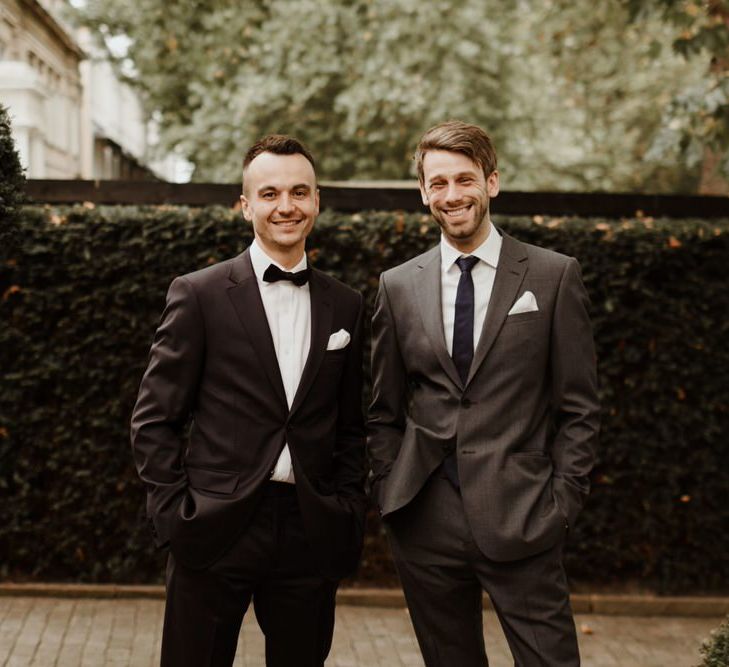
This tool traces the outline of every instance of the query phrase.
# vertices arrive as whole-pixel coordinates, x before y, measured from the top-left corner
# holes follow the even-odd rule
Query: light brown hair
[[[451,120],[439,124],[426,131],[418,145],[414,156],[419,182],[424,183],[423,161],[426,153],[433,150],[440,150],[456,152],[467,156],[482,168],[486,179],[497,169],[497,157],[491,140],[484,130],[475,125],[465,123],[461,121]]]

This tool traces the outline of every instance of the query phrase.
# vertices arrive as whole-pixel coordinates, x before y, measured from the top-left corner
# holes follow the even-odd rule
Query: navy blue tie
[[[462,381],[465,385],[470,369],[474,352],[473,334],[474,330],[474,288],[471,271],[478,261],[478,257],[469,256],[457,258],[456,262],[461,271],[456,296],[452,351],[452,357]]]
[[[479,260],[474,256],[458,257],[456,262],[461,271],[456,296],[452,351],[452,357],[460,377],[465,386],[468,377],[474,353],[474,288],[471,271]],[[456,453],[452,452],[443,462],[443,468],[450,481],[456,488],[460,488],[458,474]]]

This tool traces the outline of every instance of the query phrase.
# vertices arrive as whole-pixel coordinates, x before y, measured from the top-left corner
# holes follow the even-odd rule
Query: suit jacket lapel
[[[233,260],[229,278],[235,284],[228,288],[228,293],[240,321],[248,335],[250,342],[259,358],[273,390],[278,399],[287,407],[287,401],[274,346],[258,285],[249,255],[248,249]]]
[[[441,262],[440,247],[436,246],[422,256],[413,275],[413,288],[424,328],[432,347],[444,370],[455,384],[462,387],[463,385],[454,363],[447,350],[443,324],[441,280]]]
[[[292,402],[290,413],[291,415],[299,408],[309,391],[324,357],[331,330],[333,315],[333,309],[327,283],[319,272],[312,270],[309,283],[310,289],[311,317],[311,332],[310,349],[295,396]]]
[[[470,382],[484,361],[498,334],[516,297],[518,291],[523,281],[527,268],[527,255],[521,243],[503,233],[502,246],[492,292],[482,332],[475,353],[466,385]]]

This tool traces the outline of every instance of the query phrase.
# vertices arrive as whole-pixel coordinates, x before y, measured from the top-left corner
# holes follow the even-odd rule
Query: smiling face
[[[312,228],[319,211],[319,195],[313,166],[305,156],[299,153],[285,155],[263,152],[256,156],[247,166],[244,173],[244,193],[240,198],[245,219],[252,223],[257,241],[268,255],[286,268],[293,267],[303,256],[306,238]]]
[[[463,253],[473,252],[488,236],[490,227],[489,206],[490,198],[495,197],[499,191],[498,171],[494,170],[487,178],[481,166],[462,153],[445,150],[428,150],[423,157],[423,178],[420,184],[422,200],[425,205],[429,206],[431,213],[440,226],[448,241]]]

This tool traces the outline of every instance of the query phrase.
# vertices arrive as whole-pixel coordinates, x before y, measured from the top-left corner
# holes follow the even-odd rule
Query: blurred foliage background
[[[75,18],[98,34],[123,75],[141,91],[148,112],[160,122],[164,150],[177,149],[195,165],[194,181],[234,181],[239,179],[241,151],[265,132],[285,132],[301,137],[319,158],[319,176],[325,179],[399,179],[412,177],[411,155],[418,138],[427,127],[451,117],[484,125],[495,139],[504,183],[511,190],[621,191],[729,193],[729,3],[725,0],[593,0],[589,3],[570,0],[252,0],[243,3],[226,0],[87,0]]]

